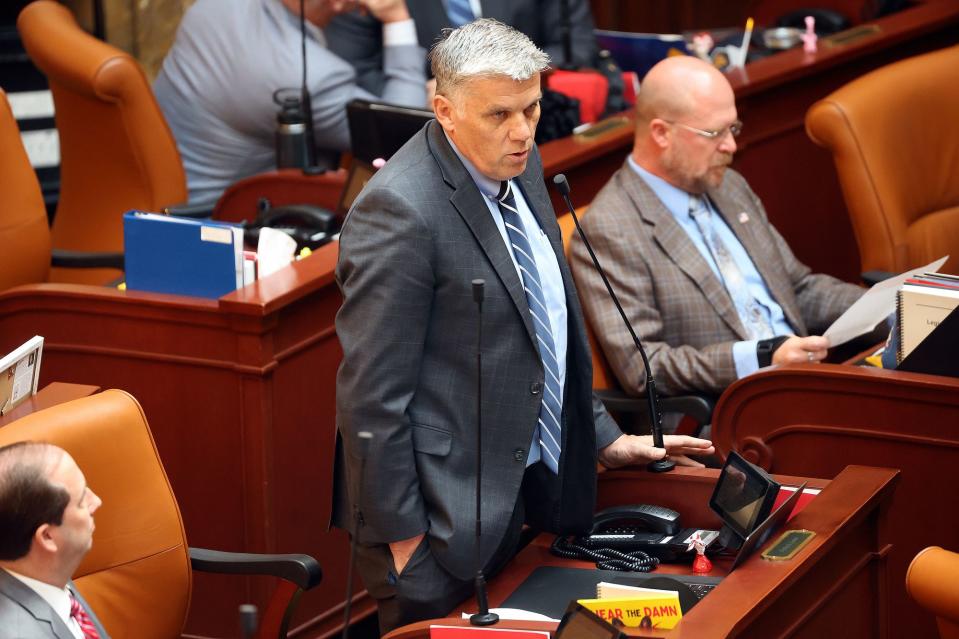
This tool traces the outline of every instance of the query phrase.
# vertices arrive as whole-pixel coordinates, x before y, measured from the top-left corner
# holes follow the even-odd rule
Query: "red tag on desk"
[[[430,629],[430,639],[549,639],[550,633],[546,631],[525,630],[485,627],[461,626],[444,626],[432,625]],[[499,633],[494,635],[488,633]]]
[[[790,520],[798,514],[815,496],[819,494],[820,489],[814,488],[806,488],[797,500],[787,520]],[[773,511],[777,508],[798,488],[794,486],[782,486],[777,496],[773,506]]]

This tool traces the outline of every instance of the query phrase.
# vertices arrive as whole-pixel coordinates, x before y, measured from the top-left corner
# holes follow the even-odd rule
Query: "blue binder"
[[[203,297],[215,299],[242,286],[243,233],[240,227],[226,223],[131,211],[124,214],[125,273],[127,289]]]

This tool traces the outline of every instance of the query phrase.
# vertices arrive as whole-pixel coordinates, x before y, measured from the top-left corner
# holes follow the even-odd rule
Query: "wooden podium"
[[[117,290],[94,286],[45,284],[24,286],[0,292],[0,352],[7,352],[36,333],[45,336],[40,385],[53,381],[124,389],[136,397],[144,409],[183,516],[188,540],[194,545],[231,551],[311,553],[320,563],[324,574],[321,585],[304,594],[291,628],[301,637],[329,636],[340,630],[349,550],[346,534],[328,530],[335,431],[335,375],[341,354],[333,323],[341,298],[332,274],[338,248],[334,243],[265,279],[215,300]],[[237,606],[243,602],[264,606],[272,583],[266,579],[197,574],[186,633],[192,637],[236,635]],[[354,605],[354,619],[369,615],[375,606],[358,585]]]
[[[761,559],[758,552],[727,577],[670,631],[628,629],[630,636],[693,639],[728,637],[783,637],[818,639],[833,636],[872,638],[887,636],[887,608],[883,599],[887,586],[886,557],[889,551],[887,513],[898,477],[896,470],[850,465],[832,480],[808,480],[810,487],[822,487],[822,492],[785,525],[784,529],[804,528],[817,533],[810,543],[791,561],[771,562]],[[639,471],[618,471],[602,473],[599,482],[599,508],[627,503],[655,503],[680,511],[683,525],[717,529],[720,520],[707,507],[719,470],[677,468],[671,473],[657,475]],[[504,571],[490,581],[490,606],[498,606],[538,567],[546,565],[589,568],[591,564],[561,559],[548,553],[552,536],[541,535],[525,548]],[[429,636],[429,625],[470,625],[460,614],[475,611],[475,602],[470,600],[448,618],[413,624],[390,632],[385,639],[417,639]],[[496,627],[554,631],[554,623],[502,621]],[[730,559],[715,560],[711,577],[728,574]],[[688,564],[667,564],[656,570],[665,574],[690,571]],[[779,482],[796,485],[806,478],[777,476]]]
[[[735,382],[722,396],[714,411],[712,437],[720,453],[735,450],[770,472],[834,477],[848,464],[864,464],[901,469],[901,480],[890,506],[888,532],[893,548],[888,558],[890,587],[887,595],[892,637],[936,637],[934,618],[924,612],[905,592],[905,570],[918,551],[931,544],[959,550],[959,514],[952,505],[959,454],[959,379],[845,365],[805,364],[770,368]]]

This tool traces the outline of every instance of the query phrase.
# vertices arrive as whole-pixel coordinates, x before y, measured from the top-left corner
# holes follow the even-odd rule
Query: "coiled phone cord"
[[[568,538],[563,536],[557,536],[552,544],[550,549],[553,554],[562,557],[572,559],[583,559],[595,562],[597,568],[605,570],[641,572],[648,572],[656,568],[661,563],[659,559],[639,550],[626,553],[609,548],[601,548],[591,549],[577,543],[575,537],[572,541]]]

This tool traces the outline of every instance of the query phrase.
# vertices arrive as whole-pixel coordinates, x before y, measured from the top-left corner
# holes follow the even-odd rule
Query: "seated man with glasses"
[[[651,369],[662,392],[673,395],[694,392],[717,395],[733,381],[772,363],[818,362],[824,359],[830,344],[820,334],[863,293],[863,288],[815,273],[797,260],[780,234],[770,224],[761,203],[741,175],[729,168],[743,124],[738,120],[733,91],[722,72],[693,57],[672,57],[654,66],[644,78],[636,107],[637,123],[633,153],[591,204],[582,225],[649,354]],[[580,239],[574,234],[571,250],[571,266],[589,323],[623,389],[632,395],[644,392],[644,366]]]

